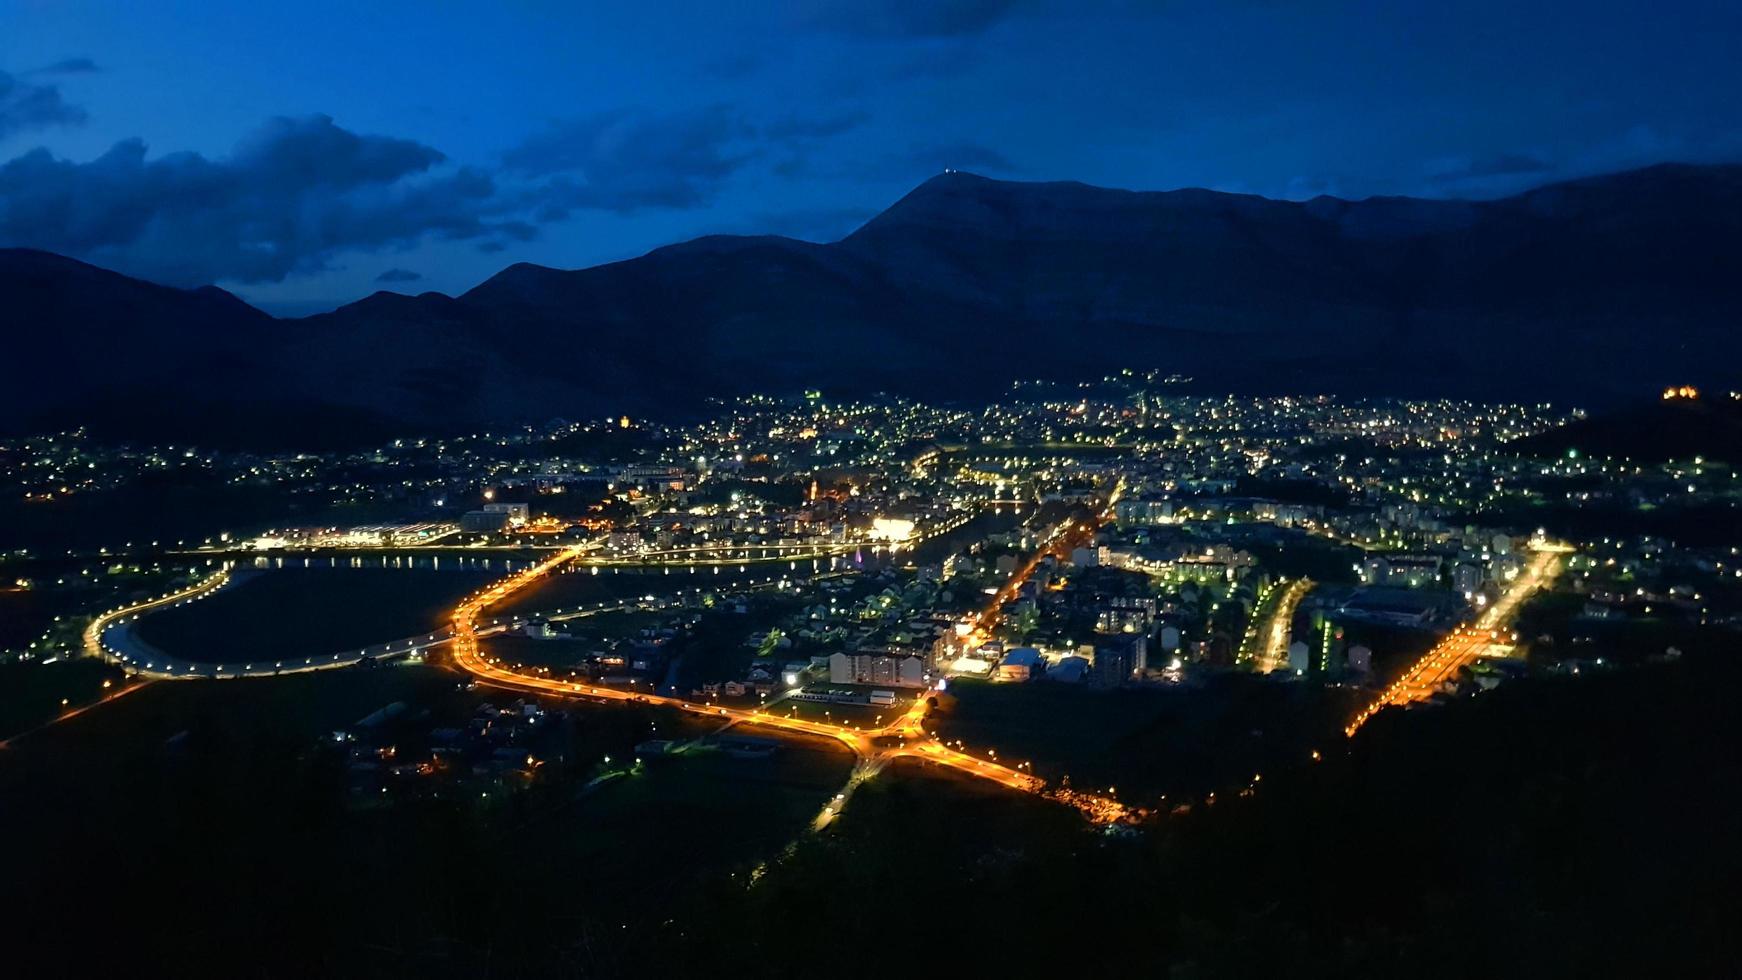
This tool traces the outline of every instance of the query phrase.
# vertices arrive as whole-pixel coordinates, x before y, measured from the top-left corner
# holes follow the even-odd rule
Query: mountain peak
[[[397,320],[416,319],[422,317],[451,317],[461,310],[460,304],[452,297],[437,291],[426,291],[415,296],[388,290],[378,290],[367,297],[324,314],[318,314],[310,320],[355,317],[374,317]]]

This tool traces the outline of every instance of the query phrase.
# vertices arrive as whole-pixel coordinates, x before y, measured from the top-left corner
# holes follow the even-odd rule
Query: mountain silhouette
[[[1559,183],[1493,201],[1319,198],[1301,203],[1201,190],[1135,193],[1066,182],[1025,184],[950,172],[927,181],[840,242],[816,244],[772,236],[698,238],[625,261],[575,271],[516,264],[458,297],[382,292],[318,317],[274,319],[221,290],[164,288],[35,250],[0,250],[0,295],[15,353],[0,370],[0,404],[12,430],[86,424],[121,435],[246,444],[324,445],[401,434],[621,413],[681,418],[710,397],[814,387],[845,396],[885,390],[941,402],[993,397],[1017,378],[1087,379],[1126,367],[1190,375],[1204,391],[1468,398],[1605,406],[1675,383],[1733,388],[1742,303],[1742,165],[1668,165]]]

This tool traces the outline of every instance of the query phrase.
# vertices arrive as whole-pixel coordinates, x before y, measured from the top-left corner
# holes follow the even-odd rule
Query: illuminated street
[[[1510,642],[1516,638],[1505,632],[1519,605],[1538,590],[1551,582],[1559,572],[1568,549],[1562,546],[1542,545],[1536,548],[1525,571],[1510,583],[1499,599],[1491,605],[1470,625],[1458,627],[1412,665],[1346,726],[1345,735],[1351,737],[1378,712],[1388,706],[1401,706],[1424,700],[1439,692],[1446,681],[1487,653],[1491,646]]]
[[[1316,584],[1309,579],[1298,579],[1281,585],[1273,585],[1258,611],[1268,610],[1268,615],[1250,626],[1237,659],[1251,662],[1258,673],[1269,673],[1286,667],[1293,619],[1300,602]]]

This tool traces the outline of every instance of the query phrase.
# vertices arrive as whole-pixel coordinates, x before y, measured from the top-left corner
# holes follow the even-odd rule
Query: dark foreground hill
[[[1354,738],[1320,742],[1323,758],[1266,770],[1255,797],[1226,792],[1123,838],[1092,829],[1074,811],[901,761],[866,784],[827,831],[786,840],[836,788],[849,760],[811,797],[783,761],[804,750],[788,742],[777,756],[694,782],[710,754],[690,753],[576,799],[602,749],[629,751],[653,719],[634,708],[581,707],[566,732],[574,781],[461,798],[396,789],[377,805],[359,801],[344,752],[312,750],[324,717],[355,718],[390,696],[454,698],[452,679],[428,669],[327,673],[214,689],[164,684],[10,746],[0,773],[0,830],[19,842],[6,867],[19,899],[8,913],[10,976],[138,975],[213,976],[721,978],[723,955],[756,965],[756,977],[939,977],[1058,978],[1089,962],[1110,976],[1175,978],[1734,977],[1742,909],[1742,797],[1733,773],[1742,720],[1733,706],[1742,659],[1691,654],[1672,664],[1522,681],[1444,708],[1384,712]],[[111,914],[97,943],[86,907],[96,886]],[[1149,727],[1157,751],[1177,733]],[[900,928],[929,911],[936,922]]]
[[[1710,392],[1698,398],[1673,398],[1644,403],[1594,415],[1568,425],[1512,444],[1518,451],[1539,456],[1563,456],[1573,452],[1583,456],[1652,461],[1711,459],[1742,466],[1742,402],[1726,392]]]
[[[635,259],[572,272],[517,264],[461,296],[379,294],[320,317],[276,321],[217,289],[167,290],[43,253],[0,250],[0,310],[22,342],[0,370],[0,406],[14,427],[75,422],[303,440],[607,413],[686,414],[708,396],[811,387],[849,394],[884,390],[941,400],[987,397],[1018,377],[1081,378],[1128,366],[1191,375],[1207,390],[1467,397],[1602,404],[1668,384],[1724,385],[1742,345],[1732,328],[1742,315],[1742,166],[1667,166],[1552,185],[1487,203],[1386,198],[1292,202],[1198,190],[1132,193],[1071,183],[1010,183],[951,172],[928,181],[843,241],[822,245],[775,237],[712,237],[667,247]]]

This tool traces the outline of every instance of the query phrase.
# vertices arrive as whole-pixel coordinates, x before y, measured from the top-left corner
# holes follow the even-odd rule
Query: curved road
[[[1093,820],[1105,822],[1124,818],[1128,812],[1114,801],[1082,794],[1047,793],[1044,781],[1026,772],[949,748],[926,734],[920,724],[926,709],[926,699],[917,697],[909,711],[882,728],[863,728],[772,714],[765,710],[720,706],[650,693],[630,691],[517,672],[483,651],[479,641],[487,632],[478,628],[479,617],[487,609],[526,588],[580,554],[577,548],[568,550],[466,597],[455,609],[450,629],[454,664],[486,683],[509,689],[560,697],[657,704],[700,715],[838,741],[852,750],[860,759],[846,790],[819,813],[817,826],[825,825],[838,812],[847,792],[878,772],[886,762],[906,755],[942,765],[1024,792],[1044,794],[1077,807]]]
[[[259,661],[236,660],[219,663],[174,657],[144,642],[133,632],[133,625],[142,615],[206,598],[242,580],[248,570],[223,570],[189,588],[103,614],[86,629],[84,641],[87,652],[119,664],[135,675],[158,680],[266,677],[352,667],[366,661],[393,660],[445,646],[453,641],[452,627],[341,652]],[[520,628],[533,619],[560,621],[640,608],[639,599],[623,598],[545,612],[530,612],[477,624],[477,636],[492,636]],[[761,588],[788,576],[770,576],[765,579],[734,583],[740,589]]]

